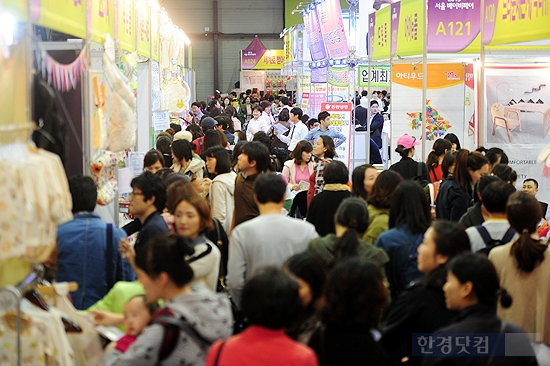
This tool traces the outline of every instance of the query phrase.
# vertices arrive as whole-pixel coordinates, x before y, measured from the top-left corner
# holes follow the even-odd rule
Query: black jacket
[[[382,148],[382,142],[381,135],[384,124],[384,120],[383,116],[379,113],[376,113],[373,117],[370,124],[370,128],[371,138],[375,141],[379,148]]]
[[[462,216],[465,214],[472,203],[472,198],[471,193],[463,189],[452,177],[448,177],[447,181],[441,185],[436,200],[436,219],[444,219],[458,222]]]
[[[319,236],[324,236],[331,233],[335,233],[334,215],[338,207],[343,200],[350,197],[351,193],[348,191],[333,191],[325,190],[313,197],[313,198],[307,211],[307,221],[314,225]]]
[[[403,157],[400,161],[392,165],[391,165],[389,169],[394,171],[398,173],[405,179],[412,179],[418,176],[418,165],[421,164],[421,173],[422,179],[431,182],[426,164],[423,162],[416,162],[411,158],[407,157]]]
[[[358,105],[355,109],[355,124],[357,128],[359,125],[364,128],[366,127],[367,123],[368,114],[368,110],[362,106]]]
[[[503,333],[524,333],[522,329],[518,326],[507,322],[504,328],[504,332],[501,332],[501,321],[496,314],[496,308],[478,304],[469,307],[463,310],[456,319],[455,323],[441,329],[437,333],[453,334],[462,333],[500,333],[504,337]],[[523,336],[513,336],[513,349],[520,350],[528,354],[532,352],[533,356],[494,357],[491,363],[489,361],[489,356],[485,357],[481,356],[466,357],[462,356],[441,356],[425,357],[423,365],[428,366],[439,365],[452,366],[450,365],[471,366],[484,366],[489,364],[493,366],[536,366],[537,362],[527,335],[523,334]],[[506,351],[511,348],[509,343],[511,338],[506,337]]]
[[[412,353],[412,333],[430,333],[450,323],[457,314],[446,309],[444,294],[442,288],[445,282],[447,272],[443,266],[433,271],[424,281],[417,282],[404,291],[400,297],[390,306],[384,324],[381,328],[382,334],[381,344],[387,353],[395,362],[406,356],[410,356],[409,365],[420,365],[421,358],[410,357]]]
[[[468,208],[467,212],[460,218],[459,223],[460,224],[467,228],[469,227],[481,225],[485,220],[484,219],[481,210],[481,201],[477,201],[472,207]]]

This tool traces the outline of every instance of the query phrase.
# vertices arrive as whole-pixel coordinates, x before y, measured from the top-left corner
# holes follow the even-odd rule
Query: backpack
[[[486,247],[477,251],[477,253],[487,255],[487,257],[489,253],[494,247],[510,242],[516,233],[516,231],[511,227],[507,230],[501,239],[493,239],[490,235],[488,231],[483,225],[474,226],[482,238],[486,246]]]
[[[424,163],[418,162],[417,163],[417,175],[412,178],[412,180],[420,184],[422,188],[426,187],[430,182],[429,180],[424,179],[422,171],[422,164]]]

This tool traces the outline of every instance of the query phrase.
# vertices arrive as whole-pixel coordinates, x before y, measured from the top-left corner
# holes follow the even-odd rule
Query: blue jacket
[[[472,198],[469,192],[465,190],[454,180],[450,176],[441,186],[437,195],[436,202],[436,219],[444,219],[456,222],[458,222],[472,204]]]
[[[161,235],[169,234],[170,231],[164,219],[158,211],[156,211],[148,216],[142,226],[137,237],[134,247],[136,252],[147,242]]]
[[[107,285],[105,255],[107,236],[107,224],[101,220],[98,214],[90,212],[76,214],[73,220],[59,226],[57,230],[58,255],[57,260],[58,269],[57,276],[58,282],[73,281],[78,282],[78,290],[71,294],[74,306],[80,311],[88,308],[106,295],[110,289]],[[121,257],[118,251],[119,240],[126,237],[126,233],[121,229],[113,226],[112,240],[113,244],[113,268],[115,272],[115,281],[135,281],[135,275],[128,262]]]

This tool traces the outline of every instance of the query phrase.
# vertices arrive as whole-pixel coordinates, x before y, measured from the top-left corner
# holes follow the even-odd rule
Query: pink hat
[[[407,134],[402,135],[397,141],[397,146],[402,145],[405,151],[406,150],[412,148],[416,146],[420,145],[420,141],[418,141],[413,137]]]

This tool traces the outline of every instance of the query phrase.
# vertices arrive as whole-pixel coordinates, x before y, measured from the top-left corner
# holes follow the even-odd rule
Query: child
[[[138,295],[131,298],[124,307],[124,326],[126,330],[126,334],[117,341],[115,348],[119,351],[123,353],[136,341],[137,337],[151,320],[151,316],[156,313],[159,307],[157,303],[147,302],[145,295]]]

